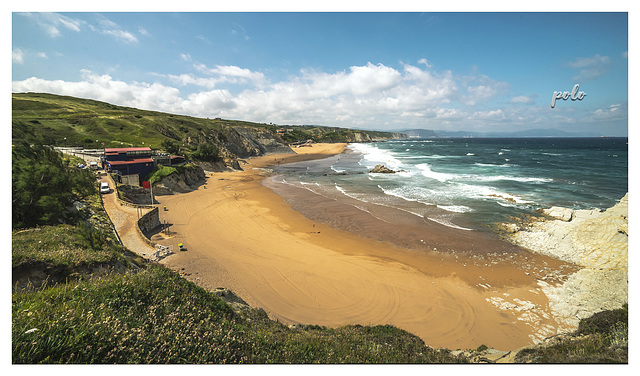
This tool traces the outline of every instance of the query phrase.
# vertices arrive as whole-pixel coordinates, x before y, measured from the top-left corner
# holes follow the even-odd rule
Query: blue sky
[[[281,124],[307,124],[388,130],[413,128],[480,131],[514,131],[536,128],[553,128],[569,131],[588,131],[610,136],[628,135],[628,19],[626,13],[416,13],[199,13],[112,13],[13,13],[12,18],[12,92],[45,92],[89,98],[120,105],[202,117],[215,117]],[[570,91],[576,83],[587,94],[582,101],[560,100],[551,108],[553,91]]]

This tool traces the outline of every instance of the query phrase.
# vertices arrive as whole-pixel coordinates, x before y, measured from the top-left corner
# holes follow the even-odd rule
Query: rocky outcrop
[[[533,223],[527,230],[515,232],[511,237],[513,242],[525,248],[553,257],[574,263],[581,266],[612,269],[627,267],[628,243],[628,193],[613,207],[603,212],[598,210],[574,210],[563,208],[546,209],[543,213],[557,219]]]
[[[560,286],[552,286],[543,281],[537,282],[549,299],[549,305],[554,316],[571,325],[577,325],[578,321],[602,310],[619,308],[628,301],[628,193],[615,206],[604,211],[596,210],[572,210],[564,208],[553,208],[543,211],[550,219],[532,223],[524,228],[519,228],[508,236],[513,243],[529,250],[573,263],[583,268],[573,274]]]
[[[235,127],[227,129],[226,139],[222,144],[223,153],[231,157],[246,158],[254,156],[258,156],[270,153],[295,153],[292,149],[276,138],[274,134],[265,129],[249,127]]]
[[[383,165],[379,164],[373,168],[373,169],[368,172],[373,173],[394,173],[397,172],[390,169]]]
[[[206,177],[203,169],[199,166],[194,166],[194,167],[183,169],[165,177],[154,185],[153,190],[154,195],[166,195],[189,192],[196,189],[201,185],[205,183],[205,179]]]

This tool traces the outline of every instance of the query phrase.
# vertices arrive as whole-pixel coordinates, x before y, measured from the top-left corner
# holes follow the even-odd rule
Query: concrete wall
[[[142,232],[144,234],[149,233],[153,229],[161,225],[159,218],[159,210],[156,206],[155,208],[144,215],[138,220],[138,227]]]

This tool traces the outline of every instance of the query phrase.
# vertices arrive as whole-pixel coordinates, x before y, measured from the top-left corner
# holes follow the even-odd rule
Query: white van
[[[91,161],[90,164],[90,168],[93,170],[97,170],[98,168],[98,163],[94,161]]]
[[[102,182],[100,186],[100,193],[108,193],[110,192],[110,188],[107,182]]]

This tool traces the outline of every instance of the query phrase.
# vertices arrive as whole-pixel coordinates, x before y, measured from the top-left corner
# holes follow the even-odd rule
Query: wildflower
[[[33,328],[28,330],[23,334],[29,334],[34,332],[38,330],[37,328]]]

